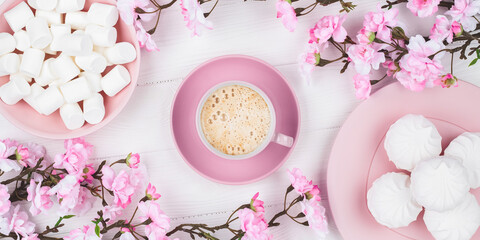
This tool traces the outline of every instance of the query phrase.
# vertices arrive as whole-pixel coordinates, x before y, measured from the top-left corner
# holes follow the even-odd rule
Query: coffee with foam
[[[229,85],[218,89],[209,95],[204,104],[201,111],[200,120],[201,128],[208,143],[222,153],[230,155],[241,155],[250,153],[256,150],[268,136],[272,119],[269,107],[265,100],[259,93],[248,87],[240,85]]]

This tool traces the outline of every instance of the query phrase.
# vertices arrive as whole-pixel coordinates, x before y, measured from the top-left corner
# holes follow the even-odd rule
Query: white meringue
[[[461,161],[466,169],[469,183],[471,188],[476,188],[480,187],[480,133],[475,133],[465,132],[453,140],[449,145],[445,151],[445,156],[453,157]]]

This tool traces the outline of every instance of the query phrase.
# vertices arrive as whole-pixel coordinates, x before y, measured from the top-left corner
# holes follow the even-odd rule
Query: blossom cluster
[[[458,82],[453,73],[453,63],[449,70],[442,65],[441,60],[446,53],[452,54],[460,52],[460,59],[466,59],[466,51],[470,44],[478,39],[477,28],[478,21],[476,17],[480,12],[480,1],[470,0],[455,0],[454,2],[435,0],[424,1],[410,0],[392,2],[388,1],[384,6],[378,5],[376,10],[364,15],[363,26],[357,33],[355,39],[350,38],[342,25],[346,20],[347,14],[341,14],[322,17],[309,31],[309,39],[305,52],[300,55],[300,73],[310,83],[311,73],[315,66],[323,66],[341,60],[344,64],[342,74],[349,66],[353,66],[355,73],[353,80],[357,98],[365,99],[370,96],[372,85],[387,77],[395,78],[406,88],[413,91],[419,91],[436,86],[448,87],[457,86]],[[414,34],[407,37],[405,24],[400,24],[397,17],[399,9],[392,6],[401,2],[407,2],[406,7],[416,16],[422,18],[435,15],[435,24],[431,27],[430,36],[425,36]],[[277,11],[287,29],[291,30],[298,20],[293,17],[295,10],[286,0],[279,0],[277,4]],[[331,45],[342,54],[338,59],[330,60],[323,58],[324,52]],[[465,41],[461,47],[450,48],[446,47],[454,41]],[[371,79],[375,72],[384,72],[385,76],[377,80]],[[467,55],[471,55],[476,52],[479,57],[479,46],[475,46]],[[436,15],[439,7],[448,8],[443,15]]]

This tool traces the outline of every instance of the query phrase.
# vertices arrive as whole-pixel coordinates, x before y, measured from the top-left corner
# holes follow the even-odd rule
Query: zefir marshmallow
[[[28,35],[26,31],[22,30],[19,31],[14,33],[13,36],[16,42],[16,49],[17,49],[22,52],[31,47],[30,40]]]
[[[37,17],[44,18],[47,22],[49,25],[54,24],[62,24],[62,15],[59,13],[52,11],[40,10],[36,10],[35,15]]]
[[[49,115],[51,114],[61,107],[64,103],[65,102],[63,97],[60,91],[57,87],[48,87],[48,88],[36,97],[35,100],[38,108],[42,114]]]
[[[50,58],[50,59],[45,60],[42,66],[42,69],[40,74],[39,77],[35,78],[35,82],[40,86],[46,86],[58,78],[53,73],[51,69],[51,63],[56,60],[54,58]]]
[[[136,56],[136,52],[135,48],[131,43],[127,42],[121,42],[116,44],[115,45],[115,46],[105,49],[104,54],[108,61],[114,64],[123,64],[131,62],[135,60]]]
[[[93,3],[90,7],[88,11],[88,18],[89,22],[106,27],[112,27],[117,23],[119,15],[118,10],[115,6],[106,4],[98,3]]]
[[[64,81],[68,81],[74,78],[80,74],[80,70],[79,69],[74,62],[71,57],[64,54],[59,55],[55,60],[50,63],[50,69],[54,75],[58,77],[59,79]]]
[[[19,31],[20,30],[27,25],[28,22],[34,17],[33,13],[28,5],[23,1],[10,10],[4,13],[4,16],[11,29],[15,32]]]
[[[51,32],[53,38],[51,43],[49,46],[50,50],[55,51],[62,51],[64,47],[65,43],[65,42],[62,41],[65,35],[66,36],[67,36],[71,34],[71,26],[67,24],[52,24],[50,28]]]
[[[38,17],[35,17],[28,22],[26,26],[26,30],[30,40],[31,46],[34,48],[40,49],[44,49],[46,47],[50,44],[52,40],[52,36],[46,19]]]
[[[29,77],[33,77],[34,78],[38,77],[41,71],[43,63],[45,57],[45,53],[41,50],[33,48],[29,48],[24,51],[20,65],[20,69],[19,70]]]
[[[11,34],[4,32],[2,33],[0,33],[0,55],[1,55],[12,52],[15,50],[16,46],[16,42],[15,38]]]
[[[50,11],[54,10],[57,5],[57,0],[28,0],[28,4],[33,8],[37,10]]]
[[[84,8],[85,2],[85,0],[58,0],[58,3],[56,7],[56,12],[63,13],[71,12],[80,11]]]
[[[83,126],[85,121],[84,118],[83,113],[78,103],[67,103],[60,107],[60,115],[67,129],[72,130],[77,129]]]
[[[75,103],[86,99],[90,97],[92,93],[91,89],[90,89],[88,81],[84,77],[80,77],[78,78],[73,80],[62,85],[60,88],[66,102],[69,103]]]
[[[112,27],[105,27],[93,24],[88,24],[85,29],[85,33],[89,35],[92,39],[94,45],[102,47],[110,47],[114,46],[117,39],[117,32],[116,28]]]
[[[83,110],[84,118],[88,123],[93,124],[97,124],[101,122],[104,118],[105,115],[105,111],[104,100],[101,94],[97,93],[95,93],[89,98],[83,101]]]
[[[31,90],[30,94],[22,99],[28,104],[35,110],[39,113],[41,113],[37,103],[36,98],[45,91],[39,84],[35,83],[30,86]]]
[[[70,56],[84,56],[89,55],[92,53],[93,49],[93,43],[91,38],[86,34],[81,33],[77,33],[77,34],[66,35],[62,37],[60,41],[64,41],[62,44],[64,45],[60,48],[63,48],[63,53]]]
[[[111,97],[115,95],[128,85],[131,81],[130,73],[128,71],[125,67],[121,65],[118,65],[115,67],[108,73],[102,78],[101,82],[102,88],[107,95]]]
[[[86,72],[82,72],[79,76],[81,77],[85,77],[87,80],[92,91],[97,93],[102,91],[101,81],[102,77],[103,76],[99,73]]]
[[[13,53],[9,53],[0,57],[0,76],[4,76],[18,72],[20,64],[20,58],[17,54]]]
[[[4,103],[9,105],[13,105],[17,103],[26,96],[30,94],[31,88],[30,90],[30,86],[25,78],[20,75],[11,75],[10,77],[10,81],[1,87],[1,98]]]
[[[72,29],[85,29],[88,23],[87,14],[87,12],[83,12],[79,11],[77,12],[70,12],[66,13],[65,18],[65,24],[69,24],[70,25]]]
[[[105,70],[107,63],[105,57],[97,53],[93,52],[89,55],[85,56],[79,56],[75,57],[75,61],[78,66],[85,71],[91,72],[94,73],[101,73]]]

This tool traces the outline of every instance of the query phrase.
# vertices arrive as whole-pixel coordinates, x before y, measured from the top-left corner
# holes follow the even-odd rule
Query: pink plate
[[[266,63],[253,57],[238,55],[229,55],[212,59],[200,65],[187,76],[177,92],[172,107],[172,132],[177,148],[188,165],[204,177],[225,184],[246,184],[262,179],[278,169],[285,161],[294,148],[299,131],[300,116],[297,100],[292,89],[279,71]],[[196,130],[196,113],[197,107],[204,94],[215,85],[231,80],[247,82],[256,86],[266,94],[274,106],[276,115],[276,131],[291,136],[295,139],[294,144],[291,148],[284,147],[271,142],[263,151],[253,157],[241,160],[230,160],[222,158],[210,151],[202,142]]]
[[[442,144],[444,148],[457,136],[466,131],[480,131],[480,108],[476,107],[474,103],[480,102],[480,88],[466,82],[460,82],[457,88],[443,89],[439,87],[425,90],[421,93],[409,91],[398,83],[392,84],[383,88],[361,104],[357,108],[347,119],[339,133],[333,147],[329,161],[327,182],[329,201],[335,222],[340,232],[345,239],[366,240],[393,240],[418,239],[425,240],[433,238],[426,228],[422,219],[424,214],[421,213],[417,220],[406,227],[394,229],[390,229],[377,223],[367,208],[366,193],[376,179],[387,172],[397,171],[393,163],[389,162],[383,146],[383,139],[390,125],[403,116],[409,113],[423,115],[433,122],[443,137]],[[480,188],[472,191],[479,200],[480,198]],[[472,239],[480,239],[480,231],[477,231]]]
[[[103,127],[119,114],[130,98],[135,88],[138,78],[140,62],[140,49],[136,37],[136,33],[133,26],[128,26],[120,18],[116,25],[118,35],[117,42],[130,42],[135,46],[137,53],[137,57],[135,61],[124,65],[129,71],[131,76],[131,83],[117,95],[113,97],[104,96],[106,112],[104,120],[97,125],[85,124],[82,128],[75,130],[68,130],[64,125],[61,119],[58,111],[49,116],[40,115],[27,104],[23,101],[11,106],[4,104],[0,99],[0,113],[13,124],[19,128],[32,134],[46,138],[57,139],[63,139],[83,136],[91,133]],[[23,0],[6,0],[0,7],[0,32],[7,32],[12,33],[12,31],[6,22],[3,13],[9,10]],[[89,8],[92,3],[97,2],[116,5],[116,0],[86,0],[85,11]],[[8,80],[8,76],[0,77],[0,85],[5,84]],[[108,67],[106,73],[111,69]]]

